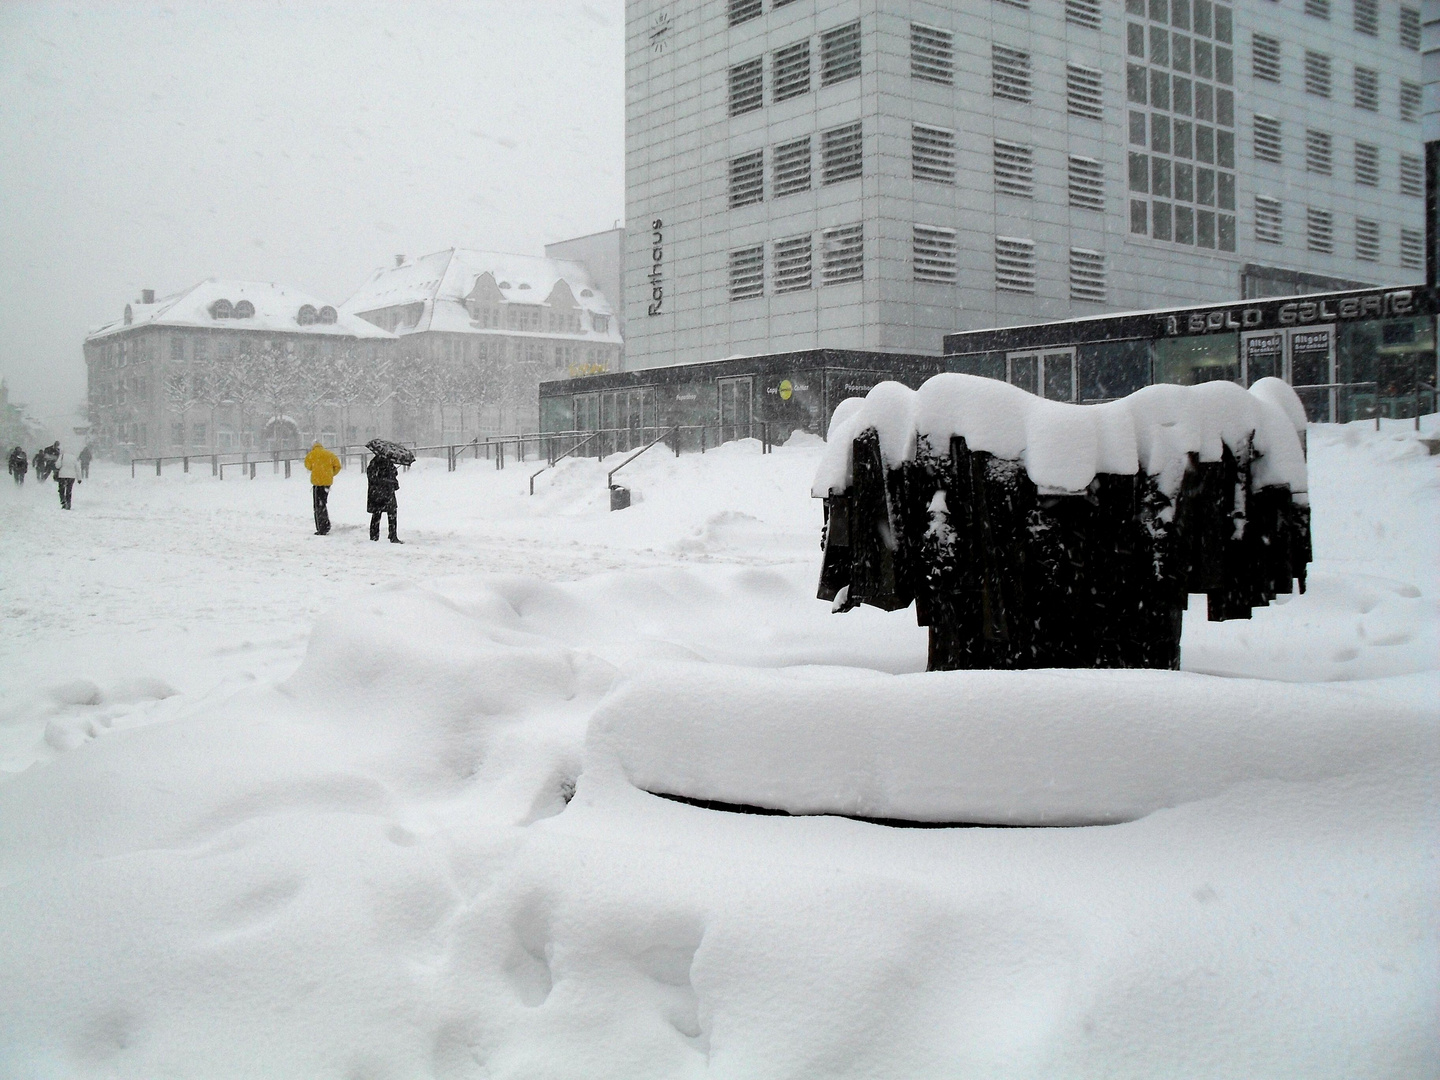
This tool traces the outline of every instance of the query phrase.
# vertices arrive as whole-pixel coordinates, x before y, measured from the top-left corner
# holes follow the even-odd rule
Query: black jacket
[[[388,458],[378,455],[371,460],[366,470],[368,479],[367,513],[395,512],[397,507],[396,494],[399,484],[395,463]]]

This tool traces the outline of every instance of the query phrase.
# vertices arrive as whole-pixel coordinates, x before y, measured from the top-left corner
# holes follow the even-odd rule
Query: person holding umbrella
[[[381,514],[388,515],[389,539],[391,543],[404,543],[398,538],[396,517],[398,508],[396,495],[399,485],[396,465],[408,465],[414,462],[414,455],[405,447],[385,439],[374,439],[366,445],[374,456],[366,469],[368,481],[367,508],[371,515],[370,539],[378,542]]]

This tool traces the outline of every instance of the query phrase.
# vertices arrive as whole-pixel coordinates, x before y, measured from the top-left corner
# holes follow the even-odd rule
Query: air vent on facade
[[[1068,177],[1069,205],[1075,208],[1100,211],[1105,210],[1103,180],[1103,168],[1100,161],[1090,158],[1071,154],[1068,159],[1069,168]]]
[[[1000,0],[998,1],[1009,6],[1024,9],[1029,9],[1029,0]]]
[[[1274,163],[1282,163],[1281,123],[1278,118],[1257,113],[1254,117],[1254,155],[1257,160]]]
[[[1034,244],[1033,240],[996,236],[995,248],[996,289],[1002,291],[1034,294],[1036,278]]]
[[[1421,107],[1422,93],[1420,85],[1403,80],[1400,84],[1399,101],[1399,108],[1400,120],[1408,122],[1414,122],[1418,120]]]
[[[821,34],[821,82],[826,86],[861,75],[861,42],[860,25],[858,21]]]
[[[811,50],[809,39],[778,50],[772,55],[772,96],[775,103],[807,94],[810,90],[811,66]]]
[[[995,189],[997,193],[1027,198],[1033,197],[1034,185],[1033,150],[1029,147],[1004,140],[995,139],[993,165]]]
[[[950,85],[953,80],[954,64],[953,35],[947,31],[918,24],[911,24],[911,71],[912,77],[932,82]]]
[[[733,26],[760,16],[762,12],[762,0],[729,0],[728,8],[729,24]]]
[[[1277,244],[1283,243],[1283,214],[1282,205],[1279,200],[1262,196],[1255,196],[1255,238],[1258,242]]]
[[[952,131],[915,124],[912,128],[912,179],[947,184],[954,184],[956,172],[956,139]]]
[[[1329,133],[1309,129],[1306,133],[1306,171],[1325,176],[1331,176],[1333,169],[1333,140]]]
[[[774,293],[779,294],[809,289],[812,285],[812,258],[813,244],[811,235],[807,234],[775,241],[773,245],[773,267]]]
[[[1354,28],[1355,32],[1371,36],[1378,36],[1379,21],[1378,10],[1378,0],[1354,0]]]
[[[730,251],[729,257],[729,299],[733,302],[762,296],[764,289],[764,251],[763,244]]]
[[[1379,103],[1378,71],[1356,66],[1354,74],[1354,104],[1356,108],[1372,111],[1378,111]]]
[[[1332,92],[1332,65],[1330,56],[1307,50],[1305,54],[1305,89],[1308,94],[1329,98]]]
[[[1069,255],[1070,298],[1074,300],[1102,303],[1107,301],[1107,291],[1104,255],[1099,252],[1071,247]]]
[[[1419,156],[1401,153],[1399,161],[1399,182],[1400,193],[1405,196],[1424,197],[1424,170],[1422,160]]]
[[[1309,251],[1322,254],[1333,254],[1334,242],[1333,214],[1329,211],[1311,207],[1307,209],[1307,247]]]
[[[1357,142],[1355,146],[1355,183],[1367,186],[1377,186],[1379,182],[1379,154],[1378,147],[1372,144],[1361,143]]]
[[[1097,29],[1101,28],[1101,5],[1100,0],[1066,0],[1065,10],[1067,22],[1088,28]]]
[[[1252,55],[1252,71],[1254,78],[1277,83],[1281,81],[1281,47],[1278,39],[1265,35],[1255,34],[1253,38]]]
[[[1378,261],[1380,246],[1379,224],[1375,221],[1364,219],[1356,219],[1355,226],[1355,258],[1364,261]]]
[[[763,59],[759,58],[730,67],[728,75],[729,105],[729,116],[736,116],[761,108],[763,104]]]
[[[729,207],[735,208],[763,201],[763,150],[758,150],[729,159]]]
[[[1066,79],[1067,110],[1070,115],[1097,120],[1103,120],[1102,74],[1099,70],[1074,64],[1067,64]]]
[[[1327,20],[1330,18],[1330,0],[1305,0],[1304,9],[1306,15]]]
[[[1028,52],[996,44],[992,48],[992,94],[997,97],[1019,102],[1029,102],[1032,96],[1031,75],[1031,58]]]
[[[822,271],[824,285],[863,280],[863,226],[859,224],[825,229],[822,234]]]
[[[822,175],[823,183],[828,185],[860,177],[862,172],[863,150],[862,125],[857,122],[823,132],[821,138]]]
[[[913,226],[912,237],[913,276],[915,281],[942,284],[954,284],[957,278],[957,256],[958,246],[956,230],[917,224]]]
[[[1424,269],[1424,236],[1421,230],[1401,228],[1399,240],[1401,266],[1407,269],[1420,270]]]
[[[1399,41],[1404,48],[1414,51],[1419,51],[1421,47],[1421,19],[1419,10],[1411,7],[1401,7],[1400,11],[1399,32]]]
[[[774,149],[772,159],[772,183],[773,195],[777,198],[787,195],[809,190],[811,186],[811,140],[808,135],[803,138],[780,144]]]

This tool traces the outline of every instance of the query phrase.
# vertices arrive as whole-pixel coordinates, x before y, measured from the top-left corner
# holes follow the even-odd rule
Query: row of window
[[[912,277],[915,282],[952,285],[958,281],[958,232],[954,229],[922,224],[912,225]],[[769,293],[778,295],[815,288],[815,244],[813,234],[807,233],[774,241],[770,244]],[[824,230],[820,235],[820,285],[830,285],[863,279],[863,226],[856,224]],[[999,291],[1034,294],[1037,276],[1034,240],[997,236],[995,240],[995,288]],[[767,293],[766,245],[758,244],[730,251],[728,293],[731,302],[760,298]],[[1073,247],[1069,251],[1069,282],[1071,300],[1104,303],[1108,297],[1105,258],[1101,252]]]
[[[858,21],[820,33],[820,84],[826,86],[858,77],[861,73],[861,48],[860,25]],[[808,94],[812,88],[812,63],[811,40],[807,39],[774,51],[770,57],[771,104]],[[728,115],[737,116],[763,107],[765,98],[765,57],[758,57],[732,66],[728,72]]]
[[[1066,21],[1089,28],[1099,28],[1101,23],[1101,0],[1065,0]],[[762,0],[727,0],[727,10],[729,25],[734,26],[758,17],[763,13]],[[1011,7],[1029,8],[1029,0],[999,0]],[[772,0],[772,10],[782,8],[794,0]],[[1197,4],[1208,5],[1211,0],[1194,0]]]
[[[822,285],[833,285],[862,280],[863,276],[863,224],[856,223],[822,230],[820,234],[819,278]],[[805,233],[772,241],[771,292],[781,294],[809,289],[815,286],[815,243],[813,234]],[[736,301],[761,297],[766,293],[765,244],[758,244],[733,250],[729,254],[729,300]]]
[[[913,123],[911,152],[913,180],[949,185],[955,184],[958,162],[955,131]],[[862,123],[857,122],[826,130],[819,135],[819,183],[827,185],[861,177],[863,162]],[[771,152],[770,195],[773,199],[811,190],[815,174],[812,136],[806,136],[775,146]],[[994,139],[992,163],[995,193],[1025,198],[1034,198],[1034,148],[1007,140]],[[766,194],[764,149],[757,149],[730,159],[728,163],[728,204],[731,209],[762,202]],[[1096,159],[1080,155],[1067,156],[1067,186],[1070,206],[1081,209],[1104,211],[1104,166]],[[1221,181],[1233,196],[1233,176]]]
[[[1335,213],[1326,209],[1307,207],[1305,214],[1305,233],[1307,250],[1320,254],[1333,254],[1335,250]],[[1278,198],[1256,196],[1256,240],[1261,243],[1280,244],[1284,242],[1284,205]],[[1379,260],[1382,252],[1382,225],[1376,220],[1357,217],[1354,222],[1354,255],[1357,260],[1374,262]],[[1406,269],[1421,270],[1424,265],[1424,239],[1422,230],[1402,227],[1398,231],[1399,264]]]
[[[1334,91],[1333,61],[1330,56],[1311,50],[1304,50],[1304,88],[1308,94],[1331,99]],[[1254,37],[1252,74],[1256,79],[1276,83],[1282,82],[1281,47],[1280,40],[1257,33]],[[1379,70],[1356,65],[1353,71],[1353,103],[1355,108],[1378,113],[1381,107],[1380,77]],[[1398,84],[1398,114],[1403,121],[1417,123],[1421,109],[1422,87],[1414,82],[1402,78]]]
[[[1412,51],[1419,51],[1421,44],[1421,16],[1418,8],[1402,5],[1398,10],[1398,41],[1401,46]],[[1354,0],[1352,7],[1353,20],[1352,27],[1355,32],[1377,38],[1380,32],[1379,0]],[[1331,0],[1304,0],[1304,14],[1327,21],[1331,18]]]
[[[1256,160],[1278,164],[1283,163],[1284,146],[1282,121],[1277,117],[1256,114],[1254,118],[1254,151]],[[1324,176],[1335,175],[1335,140],[1330,133],[1314,129],[1306,129],[1304,146],[1306,171]],[[1381,178],[1380,148],[1376,145],[1357,141],[1353,145],[1353,177],[1356,184],[1373,187],[1379,186]],[[1416,198],[1424,196],[1424,166],[1420,155],[1400,153],[1398,161],[1398,189],[1400,194]]]

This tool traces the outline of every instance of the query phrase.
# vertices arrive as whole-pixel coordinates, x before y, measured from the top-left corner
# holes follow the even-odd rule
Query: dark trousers
[[[331,524],[328,512],[328,495],[330,490],[329,486],[312,485],[314,516],[316,533],[322,535],[327,534],[330,530]]]
[[[378,542],[381,516],[382,512],[372,512],[370,526],[370,539]],[[389,537],[392,540],[398,539],[397,532],[396,513],[394,509],[383,512],[388,517]]]
[[[60,502],[62,508],[67,510],[71,509],[74,479],[69,477],[59,477],[57,479]]]
[[[24,471],[14,470],[12,475],[17,485],[23,485],[26,473]]]
[[[88,479],[89,471],[89,462],[81,462],[81,469],[82,479]]]

